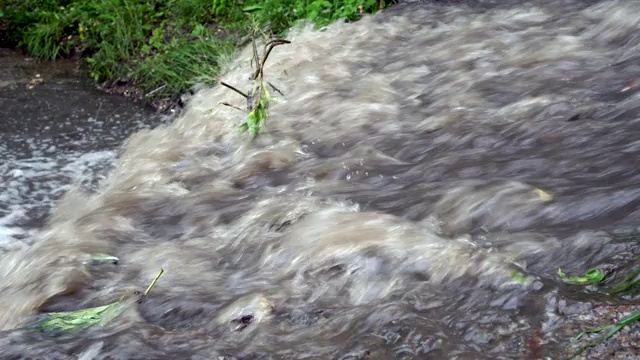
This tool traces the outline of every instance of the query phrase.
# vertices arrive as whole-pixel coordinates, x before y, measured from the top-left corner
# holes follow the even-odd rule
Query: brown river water
[[[336,23],[320,31],[303,30],[290,33],[291,44],[274,48],[264,74],[285,96],[272,106],[266,132],[252,142],[236,130],[246,115],[220,102],[243,106],[243,99],[223,86],[197,89],[188,99],[184,110],[165,120],[133,110],[124,115],[129,125],[109,142],[94,129],[121,129],[105,120],[83,131],[71,149],[32,141],[45,153],[24,155],[16,149],[30,142],[14,131],[0,147],[7,156],[1,179],[9,188],[0,195],[5,225],[0,273],[0,359],[564,359],[571,353],[566,344],[581,328],[608,323],[611,317],[597,320],[587,292],[566,286],[558,279],[557,270],[578,274],[596,266],[608,269],[624,268],[640,251],[636,238],[613,235],[640,223],[640,171],[637,157],[640,145],[640,2],[624,0],[592,1],[563,0],[499,1],[438,1],[403,4],[351,24]],[[30,324],[40,311],[71,310],[106,304],[145,288],[161,268],[165,271],[150,295],[109,324],[68,336],[54,337],[34,331]],[[243,50],[229,65],[221,80],[248,91],[251,49]],[[42,199],[49,189],[18,180],[35,171],[65,174],[61,179],[49,174],[60,196]],[[637,334],[628,344],[588,355],[592,358],[635,358]],[[37,204],[45,200],[54,203],[51,214],[29,215],[19,202]],[[119,264],[91,265],[87,257],[100,252],[120,258]],[[514,269],[530,275],[532,283],[524,287],[511,277]],[[7,226],[10,217],[24,215],[22,225]]]

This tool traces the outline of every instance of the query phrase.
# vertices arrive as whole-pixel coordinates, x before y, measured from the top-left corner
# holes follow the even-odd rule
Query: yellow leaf
[[[534,193],[538,195],[543,202],[547,202],[553,200],[553,195],[543,190],[538,188],[535,188],[531,191]]]

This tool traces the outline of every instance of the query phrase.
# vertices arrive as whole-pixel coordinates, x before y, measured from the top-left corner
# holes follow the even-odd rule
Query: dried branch
[[[247,120],[240,125],[241,132],[249,131],[255,139],[258,134],[260,127],[267,123],[268,109],[271,98],[264,80],[264,66],[272,49],[276,46],[284,44],[290,44],[290,41],[281,39],[274,39],[266,43],[261,57],[258,53],[255,36],[256,28],[252,28],[250,31],[253,52],[251,62],[252,67],[255,63],[256,69],[250,78],[255,83],[251,93],[247,94],[228,84],[221,82],[222,85],[242,95],[247,100]],[[236,106],[225,102],[220,103],[241,111],[245,111]],[[284,96],[283,93],[272,84],[267,82],[267,84],[277,92]]]
[[[246,112],[246,110],[239,107],[235,105],[225,102],[221,102],[221,104],[238,110],[244,112]]]
[[[263,53],[263,57],[261,62],[253,76],[253,80],[259,79],[258,77],[262,78],[264,66],[269,55],[272,49],[276,46],[284,44],[290,44],[291,42],[287,40],[281,39],[276,39],[271,41],[265,45],[265,49]],[[257,51],[256,53],[256,59],[257,57]]]
[[[242,96],[246,99],[250,98],[249,97],[249,95],[248,95],[236,88],[226,83],[221,81],[220,84],[234,91]]]
[[[280,94],[280,95],[284,96],[284,94],[277,88],[271,83],[269,82],[266,83],[270,86],[271,86],[272,89]]]

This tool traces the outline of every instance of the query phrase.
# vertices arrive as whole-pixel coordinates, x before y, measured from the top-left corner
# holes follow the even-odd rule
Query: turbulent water
[[[80,77],[80,70],[69,61],[60,61],[52,65],[42,64],[0,47],[0,163],[0,181],[3,185],[0,189],[0,254],[12,249],[23,248],[29,245],[58,199],[77,182],[93,188],[105,177],[116,157],[115,147],[134,131],[157,124],[159,119],[143,109],[132,105],[126,99],[102,94],[94,89],[91,83]]]
[[[186,109],[168,124],[133,134],[119,152],[113,169],[98,187],[76,184],[56,205],[55,211],[29,243],[6,254],[0,264],[0,358],[105,359],[283,359],[564,358],[564,343],[573,335],[556,304],[566,302],[556,274],[558,268],[577,274],[597,265],[616,267],[640,252],[634,241],[617,240],[608,232],[639,223],[640,195],[636,156],[640,148],[640,1],[600,1],[540,0],[525,2],[432,2],[400,5],[352,24],[338,23],[316,32],[309,29],[291,32],[291,43],[272,50],[264,76],[284,94],[282,101],[272,105],[266,131],[253,142],[236,130],[246,115],[220,102],[243,106],[243,99],[223,86],[201,89],[189,98]],[[59,339],[36,333],[29,325],[39,311],[76,309],[106,304],[146,287],[161,268],[165,271],[150,295],[109,325]],[[221,80],[245,90],[250,88],[250,48],[229,65]],[[4,197],[21,191],[10,177],[44,168],[46,162],[38,162],[36,170],[16,158],[3,164]],[[119,257],[119,265],[90,265],[88,257],[99,252]],[[511,277],[514,269],[530,275],[532,283],[524,287]],[[42,199],[23,196],[22,210]]]

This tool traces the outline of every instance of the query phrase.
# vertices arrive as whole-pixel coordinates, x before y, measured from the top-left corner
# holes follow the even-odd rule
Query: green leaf
[[[319,6],[326,8],[330,8],[332,7],[332,3],[328,1],[324,0],[323,1],[319,1],[315,2]]]
[[[87,329],[98,324],[106,325],[121,314],[127,306],[124,302],[120,301],[101,306],[73,311],[63,312],[55,312],[43,314],[37,321],[37,326],[41,331],[52,334],[65,333],[73,332]],[[162,268],[148,287],[142,296],[143,297],[148,295],[164,271]]]
[[[242,7],[243,12],[255,12],[263,9],[262,5],[249,5],[251,6],[247,6],[243,8]]]
[[[597,341],[589,344],[581,348],[571,356],[574,358],[588,348],[597,346],[601,344],[612,336],[624,327],[636,321],[640,320],[640,312],[636,312],[625,318],[617,324],[612,324],[597,328],[583,331],[571,340],[572,343],[582,338],[585,334],[602,332],[601,331],[610,329],[606,334]]]
[[[558,275],[562,281],[568,284],[575,285],[583,285],[597,283],[601,282],[605,276],[605,272],[599,269],[595,268],[589,270],[582,276],[568,276],[560,269],[558,269]]]
[[[533,280],[527,275],[518,271],[513,271],[511,274],[512,279],[525,287],[530,285],[531,284]]]
[[[49,313],[45,314],[42,321],[39,325],[40,330],[50,333],[70,332],[83,330],[102,322],[105,325],[119,315],[124,308],[120,302],[116,302],[107,305],[91,308],[74,311]]]

